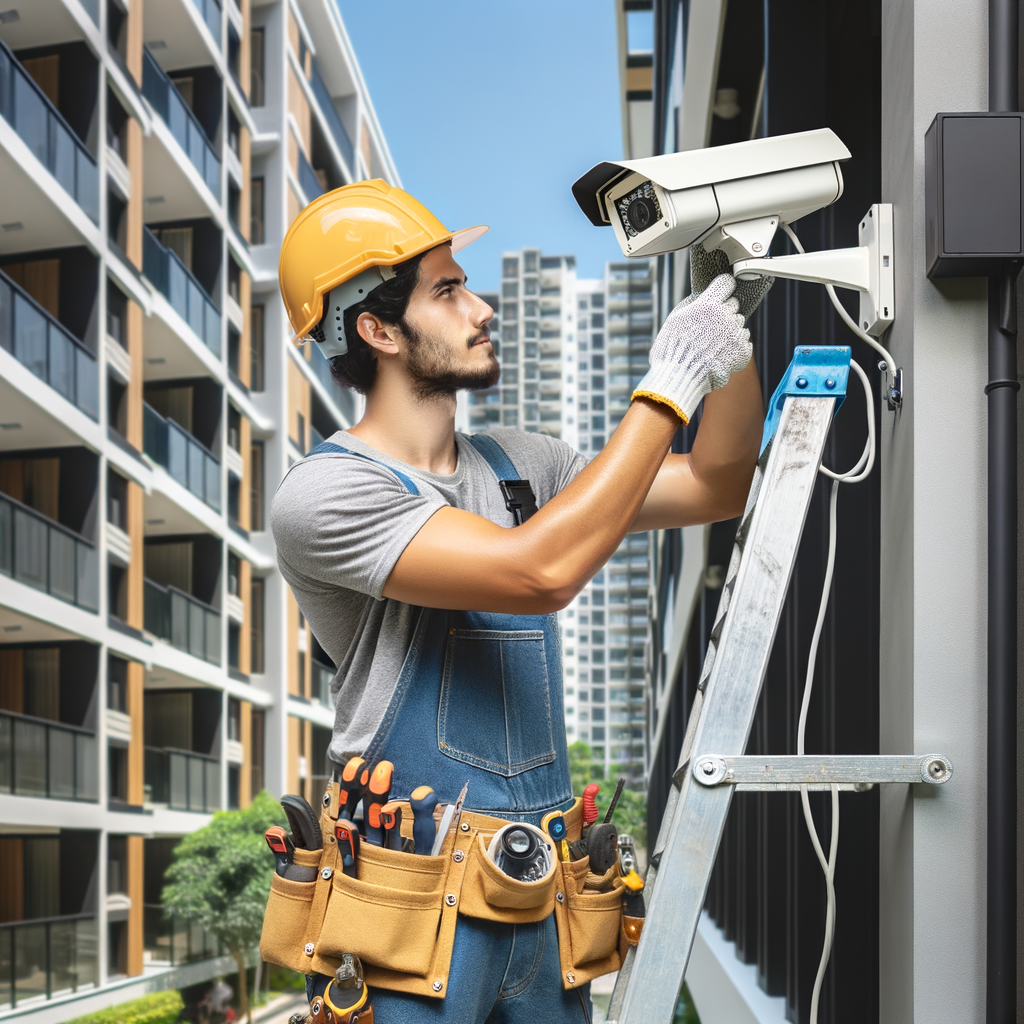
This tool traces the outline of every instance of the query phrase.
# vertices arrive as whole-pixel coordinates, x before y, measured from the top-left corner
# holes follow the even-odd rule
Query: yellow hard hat
[[[456,232],[449,231],[428,209],[404,191],[378,179],[359,182],[330,191],[308,204],[291,224],[281,247],[279,263],[279,285],[286,310],[299,344],[322,319],[325,299],[338,315],[329,320],[320,347],[326,358],[347,352],[343,323],[343,311],[361,300],[376,286],[395,275],[389,268],[450,240],[453,254],[489,230],[483,225]]]

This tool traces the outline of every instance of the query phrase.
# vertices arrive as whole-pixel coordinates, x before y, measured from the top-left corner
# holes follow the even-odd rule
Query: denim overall
[[[362,755],[370,766],[385,758],[395,765],[390,798],[406,800],[416,786],[431,785],[441,802],[454,802],[468,780],[466,808],[511,820],[526,821],[539,826],[546,811],[571,807],[572,797],[564,723],[560,635],[555,614],[527,616],[423,608],[399,679],[378,731]],[[372,994],[376,1024],[417,1024],[428,1021],[464,1024],[528,1024],[590,1021],[589,987],[564,991],[553,915],[536,924],[514,925],[461,917],[458,924],[446,997],[440,1000],[375,989]],[[488,435],[473,435],[469,440],[495,473],[495,482],[521,478],[501,446]],[[415,483],[405,474],[395,472],[407,490],[418,494]]]

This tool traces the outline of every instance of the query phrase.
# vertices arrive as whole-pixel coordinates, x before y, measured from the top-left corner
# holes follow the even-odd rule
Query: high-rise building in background
[[[277,250],[299,208],[326,189],[371,176],[399,182],[334,0],[59,0],[24,2],[0,12],[0,606],[0,1011],[35,1007],[34,1019],[54,1022],[155,989],[188,985],[235,968],[197,927],[165,917],[160,902],[164,871],[178,838],[205,823],[211,810],[246,806],[262,788],[317,798],[333,719],[329,685],[333,672],[279,575],[267,517],[275,487],[292,461],[359,413],[354,394],[336,388],[318,351],[295,349],[277,290]]]
[[[559,437],[589,457],[599,452],[627,410],[633,389],[647,368],[652,334],[652,278],[648,261],[608,264],[602,279],[577,279],[573,256],[546,256],[534,248],[503,255],[501,304],[493,323],[501,326],[500,355],[502,375],[496,387],[469,395],[469,427],[475,431],[499,426],[544,432]],[[608,563],[562,615],[566,726],[569,742],[583,741],[590,745],[593,762],[608,774],[621,770],[635,785],[643,781],[645,766],[645,654],[648,596],[648,535],[630,535]]]

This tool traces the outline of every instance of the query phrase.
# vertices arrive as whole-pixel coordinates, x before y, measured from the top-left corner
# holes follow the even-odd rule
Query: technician
[[[366,396],[364,416],[290,469],[274,498],[271,520],[281,570],[318,641],[338,666],[336,719],[330,753],[337,762],[359,753],[371,764],[385,758],[396,764],[391,797],[404,800],[420,784],[432,785],[441,801],[453,801],[468,778],[467,808],[506,819],[539,823],[545,811],[572,805],[563,711],[560,639],[556,616],[606,563],[626,534],[726,519],[741,514],[757,457],[763,406],[746,321],[771,283],[765,279],[736,285],[721,254],[696,249],[691,295],[671,312],[650,351],[650,368],[608,444],[589,463],[565,443],[542,434],[507,429],[473,437],[455,431],[456,393],[495,386],[500,370],[488,333],[494,311],[470,289],[454,255],[487,228],[451,233],[412,196],[377,179],[339,188],[310,203],[292,225],[281,249],[279,282],[296,337],[312,336],[330,356],[334,381]],[[445,998],[435,999],[373,989],[377,1022],[451,1021],[502,1024],[590,1021],[589,991],[563,988],[553,917],[530,925],[501,924],[460,917]],[[689,421],[704,398],[702,424],[688,456],[669,452],[676,430]],[[518,487],[521,511],[507,501],[499,480],[528,480],[538,512]]]

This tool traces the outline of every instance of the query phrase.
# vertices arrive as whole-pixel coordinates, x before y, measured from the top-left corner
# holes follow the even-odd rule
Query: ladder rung
[[[694,757],[692,771],[693,778],[703,786],[734,785],[738,791],[784,791],[799,789],[801,785],[824,788],[836,783],[843,789],[855,789],[881,783],[918,783],[943,784],[951,777],[953,770],[952,762],[942,754],[920,755],[724,755],[706,754]]]

